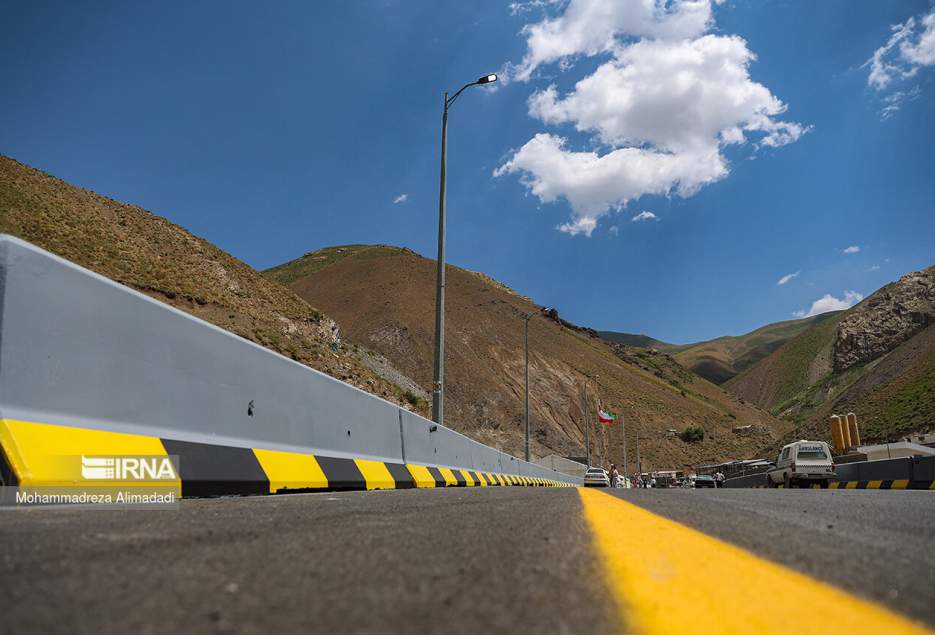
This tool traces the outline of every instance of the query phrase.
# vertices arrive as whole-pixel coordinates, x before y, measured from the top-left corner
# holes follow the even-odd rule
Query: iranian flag
[[[599,422],[604,425],[610,425],[615,423],[617,417],[610,409],[603,406],[603,404],[599,404],[598,413]]]

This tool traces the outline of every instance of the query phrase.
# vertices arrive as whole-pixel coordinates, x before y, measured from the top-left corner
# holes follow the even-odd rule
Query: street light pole
[[[447,135],[448,113],[450,107],[463,90],[471,86],[495,82],[498,78],[493,73],[465,85],[449,98],[447,92],[444,93],[444,100],[442,124],[439,207],[438,243],[436,293],[435,355],[434,364],[432,419],[438,424],[443,424],[444,390],[444,336],[445,274],[445,241],[446,195],[447,147]]]
[[[529,343],[528,339],[529,329],[529,322],[531,318],[540,313],[546,313],[551,314],[556,311],[551,308],[545,308],[540,311],[534,311],[524,316],[524,326],[525,374],[525,461],[530,462],[530,429],[529,406]]]
[[[443,386],[444,364],[444,319],[445,289],[445,242],[446,196],[447,141],[448,110],[449,106],[448,93],[445,91],[442,126],[440,180],[438,242],[436,289],[435,355],[434,362],[433,401],[433,421],[439,424],[443,424]]]
[[[529,409],[529,350],[528,343],[529,321],[535,313],[531,313],[524,318],[525,326],[524,340],[525,356],[525,461],[530,462],[530,432]]]

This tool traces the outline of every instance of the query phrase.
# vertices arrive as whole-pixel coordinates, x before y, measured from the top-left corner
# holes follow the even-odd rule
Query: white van
[[[776,463],[776,467],[767,472],[767,487],[777,487],[781,484],[787,488],[803,485],[807,487],[812,483],[817,483],[824,487],[835,477],[835,468],[829,446],[826,442],[801,440],[785,445],[780,453]]]

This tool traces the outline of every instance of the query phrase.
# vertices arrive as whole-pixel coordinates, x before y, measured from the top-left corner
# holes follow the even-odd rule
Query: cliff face
[[[839,323],[833,349],[833,368],[835,373],[842,373],[855,366],[865,364],[896,348],[901,343],[909,339],[935,321],[935,265],[924,270],[908,274],[897,281],[881,289],[846,315]]]

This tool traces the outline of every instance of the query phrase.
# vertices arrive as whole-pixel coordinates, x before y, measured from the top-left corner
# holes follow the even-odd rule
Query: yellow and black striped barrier
[[[806,489],[844,489],[857,490],[872,489],[895,490],[935,490],[935,480],[928,479],[924,480],[896,479],[888,480],[883,480],[853,481],[834,481],[825,486],[818,484],[810,484]],[[756,485],[751,488],[766,488],[766,485]],[[783,489],[785,485],[778,485],[778,489]]]
[[[22,487],[69,487],[95,485],[82,478],[79,457],[118,456],[177,457],[176,485],[182,497],[265,494],[320,490],[364,490],[412,488],[513,486],[534,487],[571,487],[575,485],[550,479],[445,466],[400,463],[378,460],[346,458],[257,448],[234,447],[91,429],[4,419],[0,421],[0,479],[4,484]]]

